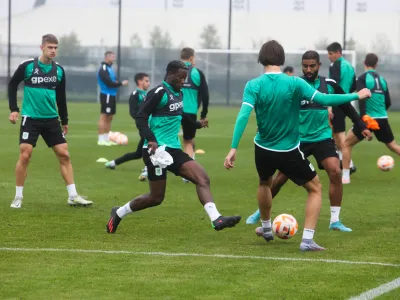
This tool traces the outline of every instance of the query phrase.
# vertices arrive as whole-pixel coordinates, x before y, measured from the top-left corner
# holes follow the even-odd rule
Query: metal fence
[[[227,54],[221,50],[208,52],[203,50],[196,54],[196,64],[205,74],[209,85],[211,105],[222,104],[234,105],[240,103],[244,87],[247,81],[262,74],[262,66],[257,63],[257,54],[238,51],[231,54],[230,80],[227,82],[228,61]],[[105,50],[109,48],[99,47],[84,47],[81,52],[85,55],[73,56],[61,56],[56,59],[66,69],[67,79],[67,93],[70,101],[88,101],[93,102],[97,101],[98,91],[96,75]],[[149,74],[153,87],[163,80],[167,63],[172,60],[179,59],[180,49],[136,49],[123,47],[122,51],[121,64],[121,79],[128,79],[130,83],[128,87],[121,88],[120,97],[121,102],[127,101],[129,94],[135,87],[133,79],[134,74],[138,72],[145,72]],[[398,72],[400,65],[400,55],[386,55],[380,57],[380,63],[378,71],[387,81],[390,88],[393,105],[393,109],[400,109],[400,79]],[[33,47],[19,47],[13,49],[12,65],[16,67],[22,61],[31,57],[37,56],[39,52]],[[292,52],[288,51],[286,55],[286,64],[294,67],[296,76],[302,75],[301,68],[301,51]],[[361,75],[364,71],[363,66],[364,53],[357,53],[355,58],[357,75]],[[320,74],[326,76],[328,75],[329,62],[325,54],[321,54],[322,64]],[[5,68],[1,67],[0,76],[4,80],[1,86],[5,89]],[[4,67],[5,56],[0,54],[0,65]],[[352,61],[353,57],[348,54],[347,59]]]

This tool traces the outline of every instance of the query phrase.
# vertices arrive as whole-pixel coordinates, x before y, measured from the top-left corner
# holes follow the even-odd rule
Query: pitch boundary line
[[[237,259],[269,260],[274,261],[298,261],[309,262],[332,263],[344,264],[365,265],[372,265],[399,268],[400,264],[396,264],[379,262],[352,261],[348,260],[319,259],[305,258],[291,258],[279,257],[257,256],[234,255],[224,254],[212,254],[190,253],[180,253],[158,252],[141,252],[118,250],[101,250],[79,249],[55,248],[21,248],[1,247],[0,251],[5,252],[59,252],[82,253],[116,254],[135,255],[160,256],[173,257],[203,257],[214,258]]]
[[[351,298],[348,300],[370,300],[380,296],[398,288],[400,288],[400,277],[399,277],[394,280],[385,284],[383,284],[373,289],[367,291],[357,296]]]

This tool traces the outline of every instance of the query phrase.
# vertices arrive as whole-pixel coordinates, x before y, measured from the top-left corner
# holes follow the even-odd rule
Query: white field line
[[[370,290],[367,291],[357,296],[351,298],[348,300],[368,300],[373,299],[384,294],[396,289],[400,287],[400,276],[399,278]]]
[[[250,256],[238,255],[216,254],[187,253],[152,252],[139,252],[131,251],[109,250],[98,250],[76,249],[50,248],[15,248],[1,247],[0,251],[7,252],[58,252],[81,253],[89,253],[112,254],[139,255],[177,257],[204,257],[213,258],[236,259],[261,260],[282,261],[299,261],[304,262],[327,263],[347,264],[362,265],[373,265],[400,268],[400,264],[396,264],[379,262],[369,262],[357,261],[341,260],[323,259],[301,258],[267,257],[269,256]]]

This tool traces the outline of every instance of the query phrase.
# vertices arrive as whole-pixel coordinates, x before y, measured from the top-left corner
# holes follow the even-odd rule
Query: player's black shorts
[[[339,158],[337,150],[335,143],[333,139],[327,139],[317,142],[301,142],[300,145],[300,149],[304,154],[307,158],[311,155],[313,155],[316,160],[318,164],[318,168],[322,170],[323,169],[324,169],[321,163],[324,160],[331,157]]]
[[[370,130],[373,131],[378,141],[379,141],[386,144],[390,143],[394,140],[394,136],[387,118],[383,119],[375,119],[379,125],[380,129],[378,130]],[[364,138],[358,126],[353,126],[352,130],[359,140],[363,140]]]
[[[196,129],[196,125],[197,115],[195,114],[183,113],[185,114],[185,118],[182,118],[182,123],[181,121],[183,133],[183,139],[186,140],[190,140],[194,138],[195,138],[197,127]]]
[[[333,133],[338,133],[347,131],[346,130],[345,117],[346,117],[342,109],[338,107],[332,107],[332,112],[334,115],[333,119],[332,120],[332,125]]]
[[[287,176],[291,180],[298,185],[303,185],[313,179],[317,174],[312,165],[300,150],[299,147],[289,152],[278,152],[267,150],[255,145],[255,162],[260,180],[266,180],[274,174],[278,170]]]
[[[39,135],[41,135],[48,147],[52,147],[56,145],[66,143],[66,140],[62,131],[60,123],[58,118],[44,119],[31,119],[33,118],[23,116],[22,119],[20,129],[20,144],[26,143],[31,145],[35,148]]]
[[[116,114],[116,96],[112,96],[114,95],[100,93],[101,112],[103,114],[112,115]]]
[[[147,166],[148,176],[149,181],[153,181],[164,180],[167,178],[167,171],[171,172],[177,176],[180,176],[180,170],[182,165],[187,162],[194,160],[180,149],[166,148],[166,151],[172,156],[173,160],[173,164],[162,170],[160,167],[155,167],[150,160],[150,156],[148,152],[148,149],[144,148],[143,151],[143,160],[146,166]]]

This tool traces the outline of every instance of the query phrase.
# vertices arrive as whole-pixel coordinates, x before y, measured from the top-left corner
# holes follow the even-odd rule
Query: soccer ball
[[[378,159],[377,164],[378,168],[383,171],[387,171],[391,170],[394,166],[394,160],[391,156],[385,155],[383,156],[382,156]]]
[[[124,134],[118,134],[120,135],[116,136],[115,141],[117,144],[122,145],[127,145],[128,143],[128,139],[126,135]]]
[[[109,134],[109,140],[113,142],[116,142],[117,144],[117,139],[120,134],[121,136],[121,133],[119,132],[114,132],[110,131]]]
[[[298,225],[297,221],[292,215],[288,214],[281,214],[274,219],[272,228],[275,235],[280,238],[283,239],[288,239],[294,236],[296,233],[298,229]]]

